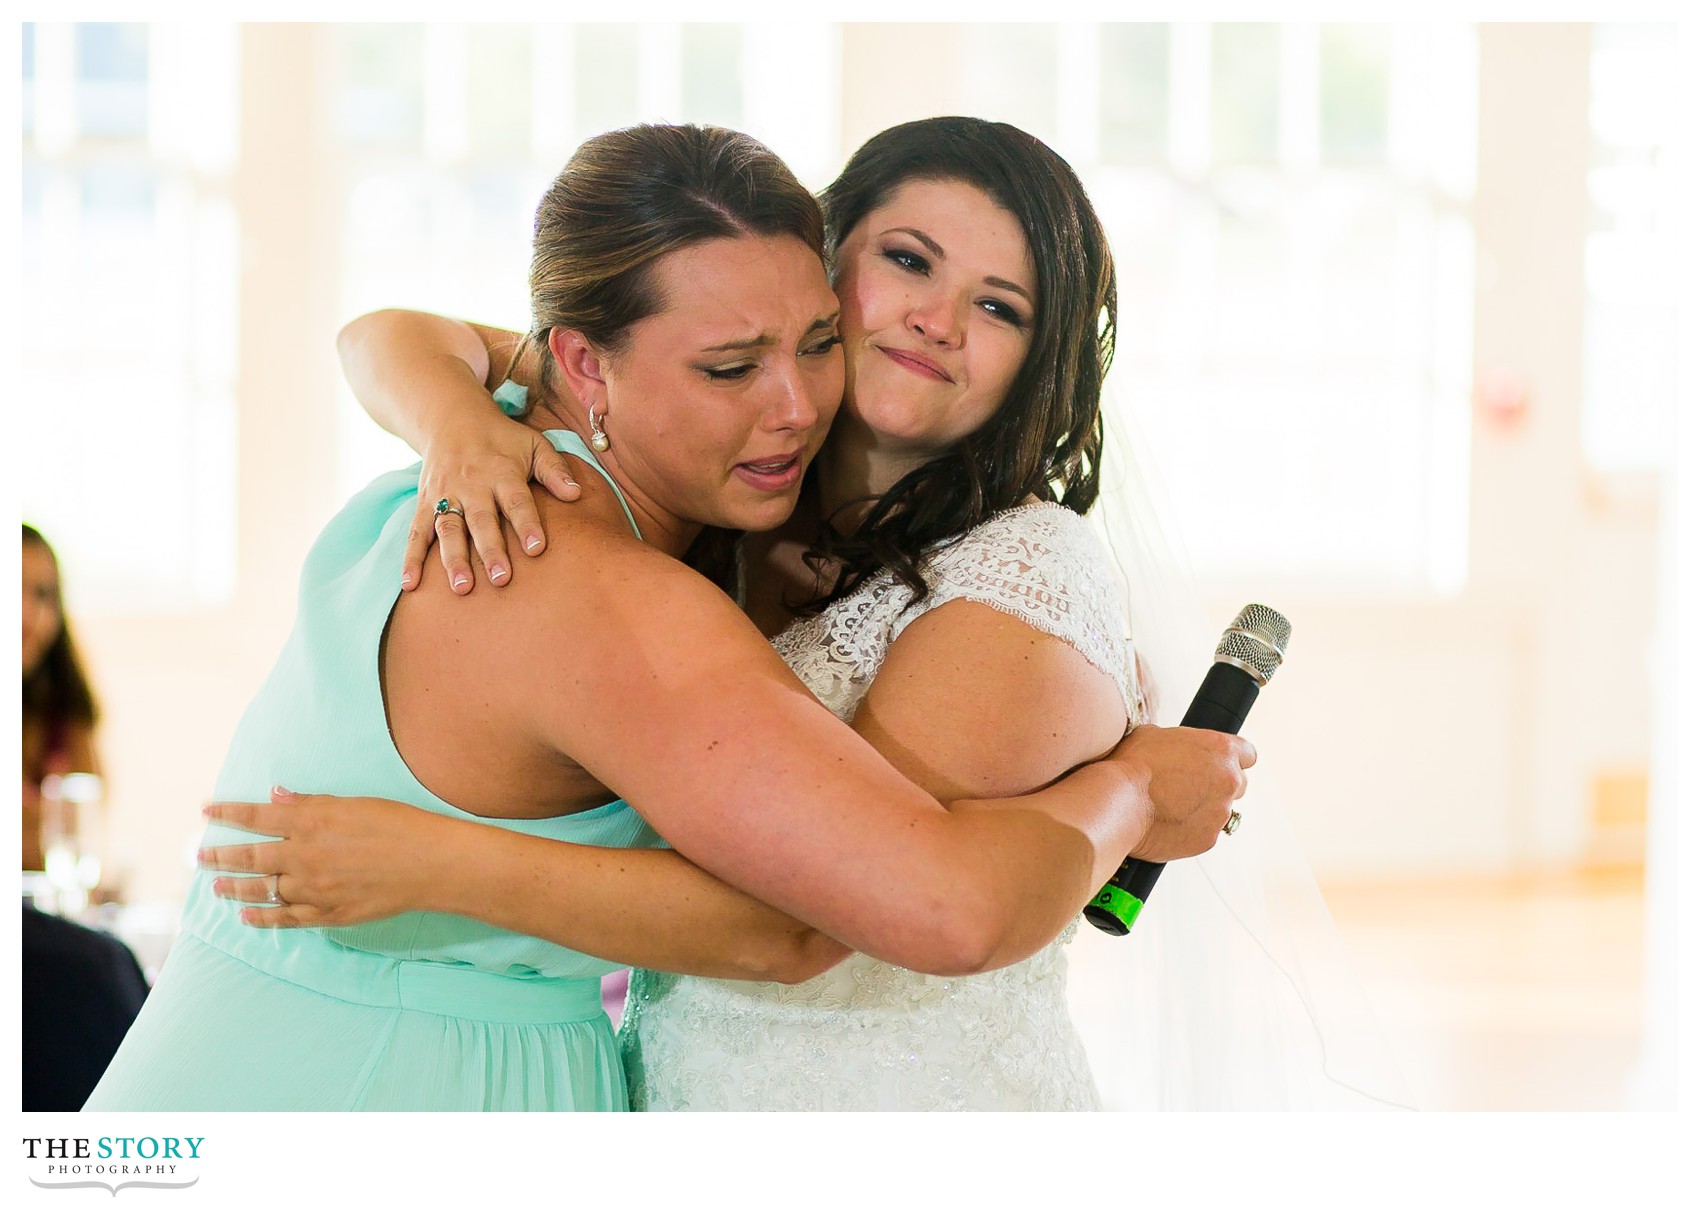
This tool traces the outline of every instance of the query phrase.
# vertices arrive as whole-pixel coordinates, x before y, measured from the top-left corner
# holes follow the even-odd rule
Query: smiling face
[[[36,668],[58,637],[62,626],[58,569],[52,554],[43,544],[26,541],[21,546],[22,568],[22,640],[21,644],[22,672],[25,678]]]
[[[837,324],[838,307],[817,252],[791,236],[742,236],[707,241],[667,255],[652,270],[661,310],[629,326],[618,350],[597,355],[600,379],[575,387],[582,402],[604,416],[611,447],[603,461],[618,471],[645,507],[665,525],[700,523],[749,530],[771,530],[787,518],[796,504],[803,472],[821,446],[842,397],[844,379]]]
[[[989,420],[1004,402],[1030,348],[1039,301],[1036,271],[1018,220],[977,187],[958,181],[913,180],[899,186],[856,224],[839,245],[835,269],[846,355],[846,416],[874,447],[913,466],[962,440]]]

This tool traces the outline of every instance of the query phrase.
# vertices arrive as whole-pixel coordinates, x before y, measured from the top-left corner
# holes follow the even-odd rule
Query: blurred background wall
[[[331,344],[339,324],[378,305],[428,308],[523,328],[530,207],[583,136],[640,119],[715,121],[761,136],[818,188],[868,134],[908,118],[955,111],[1009,120],[1047,139],[1078,168],[1113,233],[1121,285],[1121,333],[1111,404],[1137,439],[1215,617],[1266,600],[1295,619],[1293,656],[1253,735],[1348,937],[1371,954],[1413,914],[1439,888],[1607,888],[1619,916],[1600,953],[1636,959],[1612,974],[1622,1058],[1595,1103],[1657,1088],[1670,1027],[1642,994],[1667,968],[1640,965],[1644,896],[1671,897],[1642,878],[1650,809],[1674,812],[1675,751],[1655,755],[1653,678],[1661,599],[1674,608],[1677,384],[1673,149],[1678,85],[1673,27],[1656,25],[1022,24],[229,25],[33,24],[23,26],[21,495],[24,515],[58,547],[72,615],[104,703],[112,863],[134,903],[180,897],[199,817],[232,727],[290,627],[297,565],[318,528],[351,490],[411,456],[365,421],[340,381]],[[1369,893],[1411,889],[1410,915]]]

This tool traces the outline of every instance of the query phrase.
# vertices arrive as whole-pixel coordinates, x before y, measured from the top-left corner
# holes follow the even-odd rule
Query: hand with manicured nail
[[[196,861],[203,870],[222,874],[212,882],[215,896],[245,904],[240,916],[246,925],[269,928],[346,926],[393,916],[429,902],[429,865],[453,853],[453,844],[438,839],[445,818],[399,802],[374,798],[335,799],[272,788],[270,803],[220,802],[207,805],[203,814],[211,820],[269,837],[276,841],[232,843],[201,848]]]
[[[402,579],[403,589],[414,589],[421,583],[425,555],[434,541],[439,545],[439,557],[455,593],[470,593],[476,581],[468,544],[477,551],[489,584],[502,587],[510,580],[512,570],[503,522],[512,527],[526,553],[535,557],[545,549],[546,541],[530,482],[534,480],[559,499],[571,503],[581,494],[567,460],[538,431],[509,418],[492,406],[487,413],[454,419],[435,434],[425,454],[420,477],[419,503],[408,536]],[[436,510],[440,500],[458,503],[459,512]]]

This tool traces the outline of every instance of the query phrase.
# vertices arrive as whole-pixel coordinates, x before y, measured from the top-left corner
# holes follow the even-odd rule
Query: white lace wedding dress
[[[856,954],[817,978],[796,985],[720,980],[634,970],[620,1035],[633,1106],[639,1110],[1093,1110],[1098,1094],[1067,1008],[1065,948],[1079,921],[1057,939],[1015,966],[968,977],[939,978]],[[1119,682],[1131,721],[1139,719],[1141,707],[1106,554],[1084,519],[1059,505],[1033,503],[999,514],[925,561],[929,595],[909,607],[912,592],[891,572],[878,574],[819,616],[800,620],[773,641],[778,652],[821,701],[843,719],[851,719],[897,635],[920,615],[956,598],[985,603],[1066,641]]]

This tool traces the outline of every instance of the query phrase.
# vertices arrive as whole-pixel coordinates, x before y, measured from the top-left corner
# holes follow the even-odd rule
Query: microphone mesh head
[[[1260,685],[1267,683],[1281,663],[1291,632],[1290,622],[1277,611],[1259,604],[1251,604],[1242,609],[1224,633],[1214,655],[1218,660],[1227,659],[1252,673]]]
[[[1280,654],[1284,654],[1291,635],[1291,623],[1280,613],[1262,604],[1250,604],[1242,609],[1231,624],[1230,629],[1252,632],[1265,639]]]

